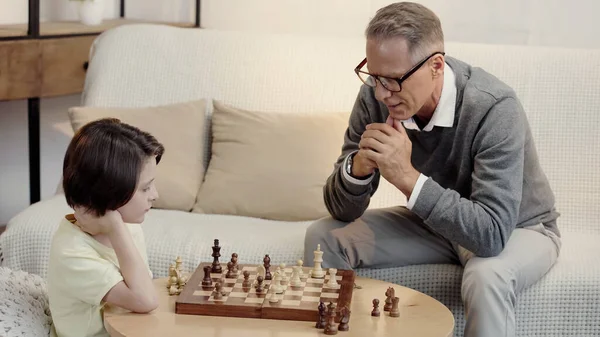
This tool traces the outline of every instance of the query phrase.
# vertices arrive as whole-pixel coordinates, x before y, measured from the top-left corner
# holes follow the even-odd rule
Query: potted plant
[[[79,17],[81,22],[86,25],[97,25],[101,24],[103,20],[104,6],[104,0],[70,0],[79,2]]]

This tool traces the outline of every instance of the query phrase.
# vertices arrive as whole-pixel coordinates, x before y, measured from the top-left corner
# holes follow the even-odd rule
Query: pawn
[[[326,326],[326,309],[325,305],[321,300],[318,307],[319,316],[315,326],[318,329],[324,329]]]
[[[399,297],[394,297],[392,300],[392,307],[390,311],[390,317],[398,317],[400,316],[399,309]]]
[[[213,293],[213,299],[216,300],[222,300],[223,296],[222,289],[222,283],[219,281],[218,281],[215,286],[215,290]]]
[[[234,265],[230,260],[227,264],[227,272],[225,276],[227,278],[234,278],[238,275],[234,274]]]
[[[378,317],[380,316],[379,305],[379,299],[373,299],[372,304],[373,302],[373,309],[371,313],[371,316]]]
[[[256,293],[260,294],[263,293],[264,289],[262,285],[263,281],[263,277],[262,276],[258,276],[257,279]]]
[[[208,265],[203,268],[204,270],[204,277],[202,281],[202,286],[204,287],[208,287],[212,286],[212,279],[210,274],[211,272],[212,267],[209,265]]]
[[[249,279],[250,274],[247,270],[243,272],[244,279],[242,283],[242,287],[245,289],[251,288],[250,287],[251,283]]]

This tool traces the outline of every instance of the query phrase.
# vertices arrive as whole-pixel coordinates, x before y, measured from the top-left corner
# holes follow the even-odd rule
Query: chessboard
[[[263,290],[260,294],[256,292],[259,266],[239,264],[237,277],[226,278],[226,266],[222,265],[222,273],[210,273],[212,285],[203,287],[202,282],[204,278],[204,266],[211,266],[211,263],[201,263],[192,275],[176,300],[175,310],[176,314],[183,314],[287,320],[308,321],[316,322],[319,316],[318,309],[320,301],[326,305],[331,302],[336,303],[337,308],[350,307],[354,285],[355,273],[351,270],[337,270],[335,277],[338,287],[331,288],[325,284],[329,282],[330,276],[328,272],[324,278],[310,278],[311,267],[301,267],[303,277],[299,286],[283,285],[283,294],[272,293],[269,289],[273,280],[264,280],[262,284]],[[221,299],[215,299],[215,286],[218,280],[221,284]],[[244,284],[244,271],[249,273],[250,286]],[[283,268],[288,276],[292,272],[292,268]]]

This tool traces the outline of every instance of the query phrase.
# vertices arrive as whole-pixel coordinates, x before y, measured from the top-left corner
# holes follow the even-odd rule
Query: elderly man
[[[312,252],[319,243],[324,253],[323,266],[343,269],[396,267],[404,265],[458,263],[463,264],[462,296],[466,311],[465,336],[515,336],[515,310],[516,294],[540,279],[554,265],[560,250],[560,237],[553,193],[540,166],[526,116],[514,90],[485,71],[445,55],[443,34],[438,16],[419,4],[405,2],[393,4],[379,10],[366,29],[366,57],[354,70],[363,82],[350,118],[341,155],[324,189],[324,199],[331,216],[309,226],[305,240],[305,261],[312,262]],[[407,196],[407,207],[367,210],[370,198],[376,192],[381,176]]]

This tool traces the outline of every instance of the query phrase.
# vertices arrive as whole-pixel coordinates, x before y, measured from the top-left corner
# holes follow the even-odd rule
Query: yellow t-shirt
[[[73,215],[69,213],[61,222],[53,237],[50,252],[47,280],[50,310],[53,321],[53,328],[52,335],[60,337],[90,337],[109,336],[103,325],[103,298],[111,288],[123,279],[119,267],[118,259],[113,249],[102,244],[74,225],[75,219]],[[131,234],[135,244],[147,267],[148,262],[144,237],[140,224],[126,224]],[[148,268],[151,278],[152,274]]]

